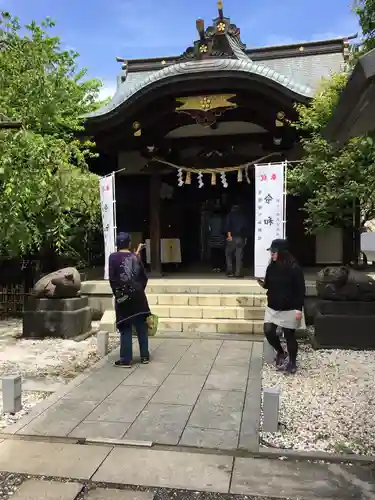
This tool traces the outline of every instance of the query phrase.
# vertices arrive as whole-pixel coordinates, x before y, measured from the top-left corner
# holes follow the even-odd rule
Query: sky
[[[113,94],[116,87],[116,76],[120,70],[120,63],[116,63],[116,56],[127,58],[140,58],[173,56],[181,54],[197,37],[194,21],[198,18],[203,18],[207,27],[217,15],[217,0],[158,0],[0,0],[0,9],[6,10],[19,17],[22,25],[32,20],[40,21],[48,16],[56,22],[55,34],[60,36],[65,47],[76,50],[80,55],[79,62],[81,66],[87,68],[89,77],[97,77],[103,80],[102,98]],[[242,41],[250,48],[255,47],[303,42],[351,35],[359,31],[357,18],[351,11],[351,0],[224,0],[224,15],[240,28]]]

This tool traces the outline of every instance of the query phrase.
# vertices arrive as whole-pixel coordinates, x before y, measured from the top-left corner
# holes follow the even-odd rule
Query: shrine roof
[[[312,97],[322,78],[343,70],[349,51],[349,39],[354,36],[318,41],[251,49],[247,49],[240,37],[240,30],[223,13],[222,2],[218,1],[219,16],[213,20],[213,25],[205,29],[203,20],[197,19],[196,25],[199,37],[181,56],[126,60],[122,58],[116,59],[123,63],[122,72],[119,76],[117,90],[111,101],[98,110],[88,115],[87,119],[103,117],[112,112],[141,90],[155,82],[181,74],[190,74],[206,72],[230,71],[238,74],[242,72],[269,79],[304,99]]]

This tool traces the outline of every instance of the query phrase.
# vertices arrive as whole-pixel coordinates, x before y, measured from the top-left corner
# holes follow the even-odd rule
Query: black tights
[[[289,356],[290,363],[296,363],[296,361],[298,350],[298,344],[296,338],[295,330],[293,329],[283,328],[284,336],[287,344],[287,348]],[[277,325],[270,323],[264,323],[264,332],[268,342],[278,353],[283,353],[284,351],[281,344],[280,339],[276,332],[277,330]]]

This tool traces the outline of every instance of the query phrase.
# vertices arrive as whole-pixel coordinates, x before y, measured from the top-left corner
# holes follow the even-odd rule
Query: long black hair
[[[278,252],[277,261],[282,263],[292,265],[297,264],[297,260],[295,258],[290,252],[288,249],[280,249]]]

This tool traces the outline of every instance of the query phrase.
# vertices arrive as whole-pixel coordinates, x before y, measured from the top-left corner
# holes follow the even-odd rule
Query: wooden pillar
[[[160,215],[160,195],[161,179],[158,172],[152,172],[150,179],[150,243],[151,265],[151,271],[150,276],[155,277],[159,277],[162,275],[161,268],[161,257],[160,244],[161,238]]]

